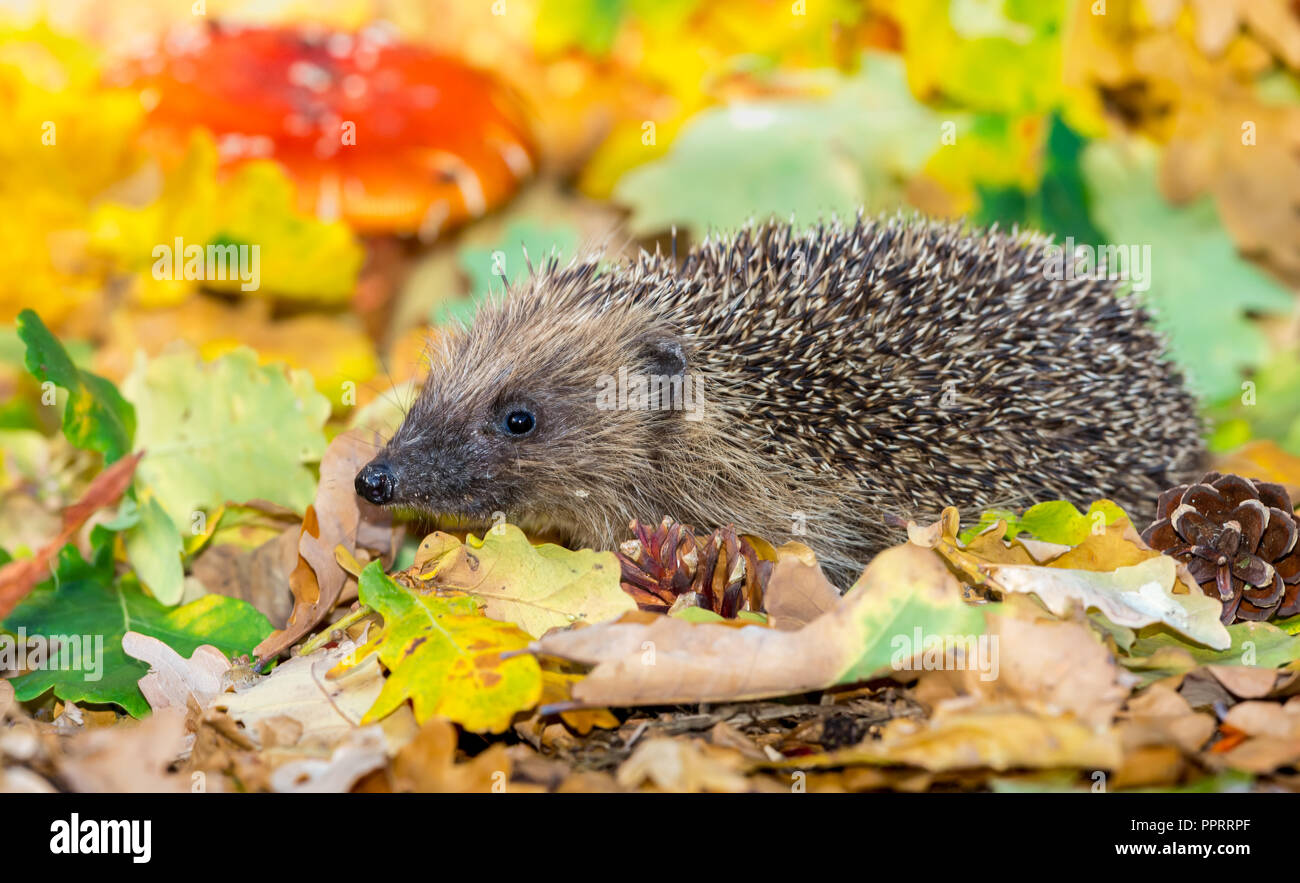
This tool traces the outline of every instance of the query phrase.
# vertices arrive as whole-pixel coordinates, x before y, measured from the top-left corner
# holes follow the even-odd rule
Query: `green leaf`
[[[18,334],[26,346],[25,363],[28,371],[40,381],[52,383],[66,390],[68,397],[63,417],[63,430],[70,443],[80,448],[103,453],[106,464],[110,464],[131,451],[136,424],[136,416],[131,404],[126,401],[111,382],[97,375],[77,368],[60,342],[46,327],[34,311],[26,309],[18,315]]]
[[[1252,438],[1273,440],[1290,453],[1300,455],[1300,418],[1296,404],[1300,399],[1300,350],[1289,348],[1274,353],[1251,375],[1249,387],[1245,385],[1233,395],[1210,409],[1210,416],[1215,420],[1216,431],[1210,447],[1215,450],[1230,450]]]
[[[92,537],[97,551],[88,563],[71,544],[60,553],[55,579],[38,586],[3,622],[3,628],[18,635],[23,629],[29,642],[35,636],[72,636],[85,654],[78,659],[60,657],[60,662],[77,663],[75,667],[40,667],[11,680],[19,700],[27,701],[53,689],[55,697],[68,702],[115,703],[137,718],[147,714],[150,708],[138,688],[138,680],[150,670],[148,664],[125,655],[120,642],[128,629],[157,638],[187,658],[198,646],[209,643],[229,655],[249,653],[273,629],[267,618],[246,602],[211,594],[172,610],[134,587],[114,582],[111,534],[98,528]]]
[[[534,43],[539,51],[546,53],[578,48],[596,56],[609,53],[629,0],[543,0],[537,10]]]
[[[1292,294],[1238,255],[1234,244],[1221,225],[1211,198],[1206,196],[1178,209],[1165,202],[1156,185],[1156,149],[1144,144],[1119,145],[1094,141],[1084,151],[1082,166],[1092,199],[1094,220],[1113,244],[1150,247],[1150,266],[1146,267],[1150,289],[1142,294],[1169,338],[1172,356],[1204,399],[1214,401],[1240,394],[1243,375],[1260,364],[1268,350],[1265,334],[1247,317],[1248,313],[1291,313],[1295,308]]]
[[[179,602],[184,591],[184,569],[182,563],[183,546],[180,535],[168,514],[153,496],[149,496],[135,509],[137,520],[124,535],[126,555],[138,578],[155,598],[164,605],[171,606]]]
[[[1028,192],[1016,187],[995,188],[977,187],[980,198],[980,208],[976,216],[976,223],[986,226],[996,221],[1005,228],[1014,224],[1054,234],[1059,238],[1072,237],[1080,243],[1102,243],[1106,237],[1094,226],[1089,213],[1090,203],[1079,162],[1086,141],[1066,125],[1057,114],[1053,114],[1046,143],[1043,175],[1036,192]]]
[[[1019,516],[1009,510],[988,510],[981,515],[980,521],[961,532],[959,538],[963,543],[967,543],[986,528],[1000,519],[1007,521],[1008,526],[1005,538],[1009,540],[1021,533],[1026,533],[1045,542],[1074,546],[1082,542],[1095,531],[1102,532],[1104,527],[1128,517],[1124,510],[1110,500],[1093,501],[1086,513],[1082,513],[1072,504],[1066,501],[1048,501],[1036,504]]]
[[[841,603],[842,616],[846,617],[849,640],[837,647],[827,646],[819,652],[853,651],[852,664],[838,676],[836,683],[847,684],[875,677],[889,670],[897,671],[925,658],[937,640],[940,648],[953,638],[973,641],[986,632],[985,613],[997,613],[1001,605],[968,606],[955,580],[934,578],[944,570],[934,554],[911,544],[886,551],[877,557]],[[967,660],[970,665],[979,661],[977,657]]]
[[[677,225],[699,230],[737,227],[750,218],[795,216],[808,224],[833,212],[851,217],[861,206],[872,212],[902,205],[905,185],[940,144],[942,122],[963,122],[965,117],[940,116],[912,98],[899,58],[868,52],[857,77],[840,77],[832,94],[824,100],[766,100],[709,110],[696,115],[683,129],[665,156],[632,170],[615,185],[614,198],[632,208],[629,230],[637,236],[655,233]]]
[[[194,511],[210,512],[227,501],[241,502],[261,498],[302,511],[314,498],[317,480],[309,464],[320,459],[327,442],[322,428],[331,410],[328,400],[313,389],[310,376],[298,370],[287,374],[279,365],[260,366],[252,349],[241,348],[208,363],[187,352],[167,354],[145,362],[142,358],[124,384],[124,393],[135,403],[138,420],[136,445],[149,451],[136,473],[136,486],[151,492],[179,531],[188,530]]]
[[[359,600],[384,616],[383,628],[359,654],[360,659],[374,651],[390,674],[377,700],[362,722],[381,720],[409,698],[420,723],[440,714],[474,732],[503,732],[517,712],[531,708],[540,700],[542,685],[540,665],[532,655],[524,654],[503,658],[503,653],[524,650],[531,638],[515,626],[480,615],[476,602],[468,596],[409,591],[384,573],[380,562],[373,562],[363,570],[359,580]]]
[[[1226,627],[1232,643],[1227,649],[1215,650],[1190,643],[1162,627],[1144,628],[1126,655],[1119,657],[1119,662],[1142,677],[1144,684],[1203,665],[1252,665],[1265,668],[1275,668],[1300,659],[1300,639],[1273,624],[1265,622],[1241,622]]]

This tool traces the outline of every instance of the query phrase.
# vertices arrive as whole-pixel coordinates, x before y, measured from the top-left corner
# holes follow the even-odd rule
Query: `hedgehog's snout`
[[[395,473],[389,464],[379,458],[370,462],[359,471],[355,478],[354,484],[356,492],[362,498],[375,505],[385,505],[394,499],[397,482]]]

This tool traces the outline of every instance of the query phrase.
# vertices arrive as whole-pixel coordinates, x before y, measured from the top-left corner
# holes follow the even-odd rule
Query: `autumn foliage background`
[[[1294,73],[1300,61],[1300,23],[1282,0],[1218,7],[1167,0],[1090,3],[845,2],[514,0],[506,3],[326,2],[21,3],[6,10],[0,48],[0,100],[5,111],[0,322],[32,306],[92,370],[121,383],[141,352],[151,358],[181,340],[207,359],[249,345],[261,359],[308,371],[338,421],[418,371],[420,342],[441,319],[469,313],[466,301],[523,270],[521,247],[570,255],[588,239],[627,249],[662,241],[674,225],[685,241],[771,213],[811,222],[832,212],[912,210],[1030,226],[1086,244],[1152,245],[1152,303],[1213,418],[1218,449],[1267,438],[1300,455],[1294,288],[1300,276],[1299,170],[1294,159],[1300,125]],[[454,117],[463,141],[438,145],[454,152],[485,124],[487,102],[517,104],[527,121],[537,171],[499,182],[476,207],[454,204],[439,229],[419,231],[420,212],[446,195],[420,180],[416,209],[351,225],[306,185],[282,144],[264,161],[233,160],[219,108],[191,108],[192,131],[149,113],[158,89],[145,72],[165,54],[156,43],[215,22],[372,27],[485,70],[496,84],[437,110]],[[180,235],[189,243],[260,243],[262,287],[154,279],[151,247]],[[40,445],[28,432],[48,429],[10,334],[3,348],[4,424],[16,445]],[[8,547],[45,533],[39,512],[54,513],[70,490],[36,482],[36,498],[4,506]],[[37,463],[8,463],[5,488],[30,498]],[[358,152],[375,139],[359,119]]]
[[[1071,2],[944,0],[596,0],[205,2],[50,0],[0,8],[0,546],[7,560],[29,557],[61,532],[65,508],[81,498],[104,465],[129,450],[186,450],[168,460],[143,460],[135,477],[138,509],[114,552],[165,606],[214,592],[195,556],[207,547],[260,548],[299,520],[317,489],[326,442],[349,427],[391,430],[420,373],[423,341],[525,270],[524,253],[567,257],[598,241],[613,255],[642,247],[685,248],[709,232],[773,214],[809,224],[832,213],[907,211],[1038,229],[1081,244],[1151,246],[1149,303],[1200,398],[1215,451],[1243,469],[1300,490],[1300,332],[1295,301],[1300,287],[1300,11],[1284,0],[1221,4],[1158,0]],[[218,38],[218,23],[372,35],[335,47],[345,56],[367,40],[418,47],[444,58],[435,69],[419,59],[401,70],[429,80],[396,130],[380,111],[350,120],[343,111],[290,122],[296,90],[314,91],[312,69],[267,65],[291,77],[254,79],[219,102],[189,98],[184,82],[228,69],[186,70],[186,41]],[[111,380],[134,405],[134,446],[74,445],[59,430],[67,392],[51,393],[28,372],[16,317],[33,308],[81,369]],[[187,244],[259,245],[261,285],[157,277],[152,250],[181,236]],[[328,148],[304,150],[299,124],[341,134]],[[386,61],[331,90],[379,89]],[[94,525],[125,517],[106,509],[77,529],[83,550]],[[225,512],[229,502],[254,500],[266,508]],[[410,565],[418,537],[411,538],[397,563]],[[262,128],[260,142],[247,141],[238,127]]]

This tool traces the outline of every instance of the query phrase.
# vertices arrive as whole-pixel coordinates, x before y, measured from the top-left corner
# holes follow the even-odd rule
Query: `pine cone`
[[[1224,602],[1222,621],[1226,624],[1241,620],[1261,621],[1273,617],[1288,617],[1300,611],[1300,518],[1294,512],[1287,491],[1279,485],[1209,471],[1196,484],[1178,486],[1162,493],[1157,504],[1157,519],[1141,535],[1146,544],[1185,563],[1204,593]]]
[[[736,533],[734,526],[718,529],[705,538],[697,538],[692,528],[666,517],[653,529],[633,519],[629,526],[636,538],[621,544],[618,556],[622,570],[622,586],[637,602],[640,609],[652,612],[667,612],[675,606],[697,606],[712,610],[725,618],[734,618],[740,610],[761,611],[764,591],[773,566],[771,561],[760,560],[752,544]]]

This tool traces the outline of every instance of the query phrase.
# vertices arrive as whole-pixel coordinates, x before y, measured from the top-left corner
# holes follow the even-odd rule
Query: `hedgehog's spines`
[[[1105,495],[1134,508],[1200,466],[1200,424],[1192,401],[1136,297],[1104,279],[1048,279],[1049,239],[1018,227],[981,229],[898,214],[874,221],[860,212],[848,222],[835,218],[802,231],[778,222],[748,226],[730,236],[711,234],[679,259],[674,231],[670,256],[644,252],[622,266],[601,270],[598,256],[583,254],[562,265],[552,256],[496,310],[482,335],[509,328],[516,339],[475,342],[474,359],[557,362],[539,375],[566,377],[587,367],[605,372],[636,361],[636,343],[650,333],[678,333],[689,346],[689,371],[703,378],[708,398],[704,421],[641,433],[637,415],[608,416],[583,430],[602,445],[626,447],[619,461],[637,457],[636,444],[650,444],[654,466],[595,461],[587,472],[608,473],[611,492],[569,512],[583,524],[578,541],[612,546],[627,516],[653,520],[668,514],[709,529],[727,521],[782,536],[793,508],[823,521],[809,526],[810,545],[840,565],[861,561],[886,535],[881,514],[932,515],[949,502],[971,509],[1065,497],[1081,504]]]

